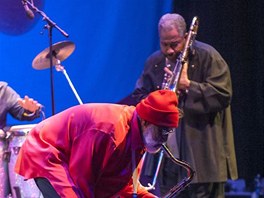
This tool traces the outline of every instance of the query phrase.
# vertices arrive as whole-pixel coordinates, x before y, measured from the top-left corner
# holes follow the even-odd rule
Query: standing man
[[[0,81],[0,172],[2,181],[0,183],[0,198],[8,197],[9,191],[9,185],[8,178],[7,163],[4,158],[5,146],[6,142],[5,141],[5,130],[7,119],[7,115],[9,114],[13,117],[18,120],[26,120],[31,121],[40,116],[40,109],[41,105],[36,101],[26,96],[22,100],[16,91],[11,88],[6,82]],[[12,171],[14,170],[9,170]]]
[[[234,145],[232,123],[230,106],[232,95],[232,89],[230,73],[227,63],[215,49],[209,45],[195,40],[192,46],[189,50],[188,64],[184,65],[179,82],[178,90],[180,91],[179,100],[179,107],[184,111],[184,116],[181,120],[176,132],[176,138],[169,137],[168,142],[174,142],[174,144],[168,144],[169,148],[174,148],[174,155],[182,160],[190,163],[196,174],[191,185],[180,194],[179,197],[224,197],[224,185],[229,176],[233,179],[237,179],[237,169]],[[161,88],[165,73],[164,67],[174,68],[177,58],[184,48],[187,36],[185,19],[177,14],[166,14],[160,18],[158,26],[160,41],[160,50],[152,54],[147,60],[142,74],[138,80],[132,96],[139,102],[152,92]],[[161,172],[163,176],[160,184],[162,193],[166,192],[168,185],[176,184],[178,180],[176,176],[182,179],[185,173],[183,169],[171,168],[174,166],[165,158],[164,166]]]
[[[130,197],[135,194],[140,198],[154,198],[155,196],[139,185],[135,170],[138,165],[145,150],[151,153],[158,152],[163,144],[167,141],[168,134],[174,132],[174,128],[178,126],[179,113],[177,107],[178,101],[175,93],[168,90],[159,90],[152,93],[138,104],[136,107],[123,105],[111,104],[86,104],[73,107],[55,115],[43,121],[31,130],[19,153],[16,166],[16,171],[27,179],[34,178],[37,185],[45,198],[111,198],[125,198]],[[133,171],[135,174],[131,180]]]

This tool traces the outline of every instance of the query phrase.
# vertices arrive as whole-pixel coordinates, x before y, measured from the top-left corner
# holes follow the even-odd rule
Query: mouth
[[[154,145],[153,148],[158,149],[163,145],[161,144],[156,144],[158,145]]]
[[[171,61],[175,61],[177,57],[175,54],[167,54],[166,57],[168,59]]]
[[[168,58],[170,58],[174,56],[174,53],[172,53],[164,55]]]

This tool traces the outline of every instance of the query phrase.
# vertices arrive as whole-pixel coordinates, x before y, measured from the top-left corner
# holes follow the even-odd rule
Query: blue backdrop
[[[145,59],[155,50],[159,49],[157,26],[159,18],[166,12],[171,12],[172,8],[172,1],[166,0],[120,0],[108,1],[94,0],[82,1],[78,0],[72,1],[67,0],[47,1],[35,0],[34,4],[41,10],[60,27],[70,35],[69,38],[64,37],[57,29],[53,29],[53,43],[68,40],[74,42],[76,46],[75,50],[62,64],[65,68],[69,76],[81,99],[84,103],[99,102],[108,102],[115,103],[129,94],[133,89],[136,81],[142,71]],[[50,69],[36,70],[32,68],[32,61],[39,53],[48,47],[49,43],[48,32],[44,27],[47,23],[42,20],[41,14],[35,13],[35,18],[31,20],[27,18],[20,0],[0,0],[0,72],[0,80],[8,82],[21,96],[28,95],[38,101],[45,106],[45,113],[47,118],[52,115]],[[54,67],[53,72],[54,79],[54,94],[55,114],[79,103],[62,72],[57,72]],[[9,116],[8,121],[9,125],[22,124]]]

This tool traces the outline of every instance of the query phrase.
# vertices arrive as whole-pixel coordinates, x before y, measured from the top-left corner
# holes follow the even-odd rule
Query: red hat
[[[152,124],[159,126],[170,127],[176,128],[178,126],[179,116],[179,112],[177,107],[178,103],[178,99],[175,93],[175,92],[168,90],[159,90],[151,93],[144,99],[139,103],[137,104],[136,109],[136,110],[138,114],[142,119],[147,121],[151,123]]]

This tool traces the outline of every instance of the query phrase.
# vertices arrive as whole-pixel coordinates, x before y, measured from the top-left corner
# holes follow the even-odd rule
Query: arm
[[[40,109],[41,105],[38,102],[27,96],[26,95],[24,99],[21,99],[20,97],[11,87],[7,86],[6,88],[3,96],[5,101],[8,106],[8,112],[15,118],[19,120],[32,120],[40,116]]]
[[[195,69],[191,72],[190,83],[188,88],[188,92],[185,103],[185,110],[189,110],[195,113],[207,113],[219,111],[224,109],[230,104],[232,95],[232,87],[230,73],[228,66],[218,52],[213,49],[212,50],[211,54],[198,54],[199,58]]]

